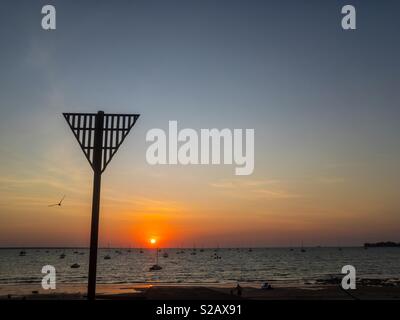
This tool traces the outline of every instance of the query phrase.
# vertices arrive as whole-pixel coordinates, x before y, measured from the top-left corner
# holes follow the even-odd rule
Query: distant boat
[[[156,264],[152,266],[148,269],[151,271],[155,271],[163,269],[162,268],[162,267]]]
[[[204,252],[204,251],[203,247],[201,250],[200,248],[200,252]]]
[[[303,242],[301,245],[301,250],[300,251],[304,253],[305,251],[306,253],[306,251],[303,246]]]
[[[110,260],[111,259],[110,255],[106,255],[105,257],[104,255],[104,260]]]
[[[25,256],[26,254],[26,252],[24,251],[20,251],[19,256]]]
[[[196,253],[197,252],[193,251],[189,254],[194,255],[196,255]]]
[[[214,259],[220,259],[223,258],[216,253],[214,253],[212,257]]]
[[[253,250],[254,249],[250,248],[249,247],[248,252],[252,252]]]
[[[76,263],[72,265],[71,264],[71,268],[75,268],[73,269],[77,268],[80,268],[80,265]]]
[[[164,258],[168,258],[168,256],[169,256],[167,252],[164,252],[163,256]]]
[[[158,254],[160,250],[157,247],[155,251],[156,255],[155,260],[155,264],[153,265],[149,268],[150,271],[154,271],[161,270],[162,268],[162,267],[158,265]]]
[[[144,253],[145,252],[141,249],[140,248],[140,253]]]
[[[66,255],[63,253],[62,253],[59,258],[62,259],[64,259]]]

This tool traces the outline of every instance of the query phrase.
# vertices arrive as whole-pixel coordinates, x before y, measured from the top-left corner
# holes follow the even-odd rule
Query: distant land
[[[368,248],[366,247],[400,247],[400,243],[390,242],[392,241],[388,241],[386,242],[369,243],[365,243],[364,246],[364,247]]]

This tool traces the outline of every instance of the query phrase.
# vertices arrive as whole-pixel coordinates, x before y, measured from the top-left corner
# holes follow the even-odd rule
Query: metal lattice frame
[[[102,111],[95,113],[63,113],[66,120],[93,170],[93,188],[92,211],[89,264],[88,281],[88,300],[94,300],[96,296],[96,281],[98,238],[99,221],[101,178],[102,174],[124,140],[139,117],[139,114],[106,114]]]
[[[139,114],[104,114],[103,127],[102,151],[101,172],[103,172],[134,125],[139,117]],[[94,141],[94,135],[96,119],[96,113],[63,113],[65,118],[76,138],[89,163],[93,169]]]

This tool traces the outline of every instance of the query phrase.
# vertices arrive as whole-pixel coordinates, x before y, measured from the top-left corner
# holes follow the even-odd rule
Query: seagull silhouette
[[[62,204],[63,199],[64,201],[65,196],[65,194],[62,199],[61,199],[59,203],[50,205],[47,207],[50,207],[61,206]]]

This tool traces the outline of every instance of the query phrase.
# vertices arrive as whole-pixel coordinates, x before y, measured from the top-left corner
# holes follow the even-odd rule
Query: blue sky
[[[65,112],[94,112],[101,109],[107,112],[140,113],[141,118],[108,169],[107,176],[110,193],[105,189],[105,203],[112,205],[124,191],[141,186],[141,193],[127,196],[151,197],[153,201],[194,204],[189,210],[196,217],[206,214],[201,205],[211,192],[233,184],[239,193],[247,192],[250,180],[271,194],[277,191],[288,196],[280,205],[266,197],[236,203],[237,216],[252,210],[259,216],[248,222],[243,241],[259,244],[284,244],[306,238],[311,243],[336,243],[335,234],[339,233],[346,243],[351,244],[398,235],[399,209],[397,191],[399,186],[399,116],[400,48],[398,39],[400,3],[393,1],[350,1],[357,8],[357,31],[342,31],[340,8],[349,1],[205,1],[50,1],[57,9],[57,31],[41,30],[41,7],[49,1],[1,1],[0,6],[0,111],[1,193],[0,214],[9,221],[8,228],[15,236],[10,243],[19,243],[21,222],[27,220],[27,208],[18,206],[15,200],[37,202],[36,213],[48,199],[67,192],[75,192],[76,205],[90,203],[90,170],[60,113]],[[254,128],[256,133],[256,159],[254,176],[241,179],[232,176],[232,167],[150,167],[145,160],[145,133],[152,128],[167,128],[169,120],[177,120],[180,127],[203,128]],[[250,228],[264,216],[262,223],[277,222],[270,234],[287,227],[294,240],[253,235],[263,232]],[[215,202],[215,218],[230,216],[229,195],[223,194]],[[226,242],[230,244],[244,217],[238,218],[226,232]],[[364,221],[354,233],[346,225],[335,222],[338,216],[353,223]],[[309,235],[321,224],[330,232],[315,240]],[[298,223],[299,219],[311,223],[293,231],[287,226]],[[176,191],[169,190],[172,176],[176,184]],[[37,178],[44,178],[38,189]],[[7,244],[7,233],[0,241]],[[67,180],[76,175],[84,179]],[[67,235],[60,243],[71,241]],[[34,230],[44,228],[39,223]]]

